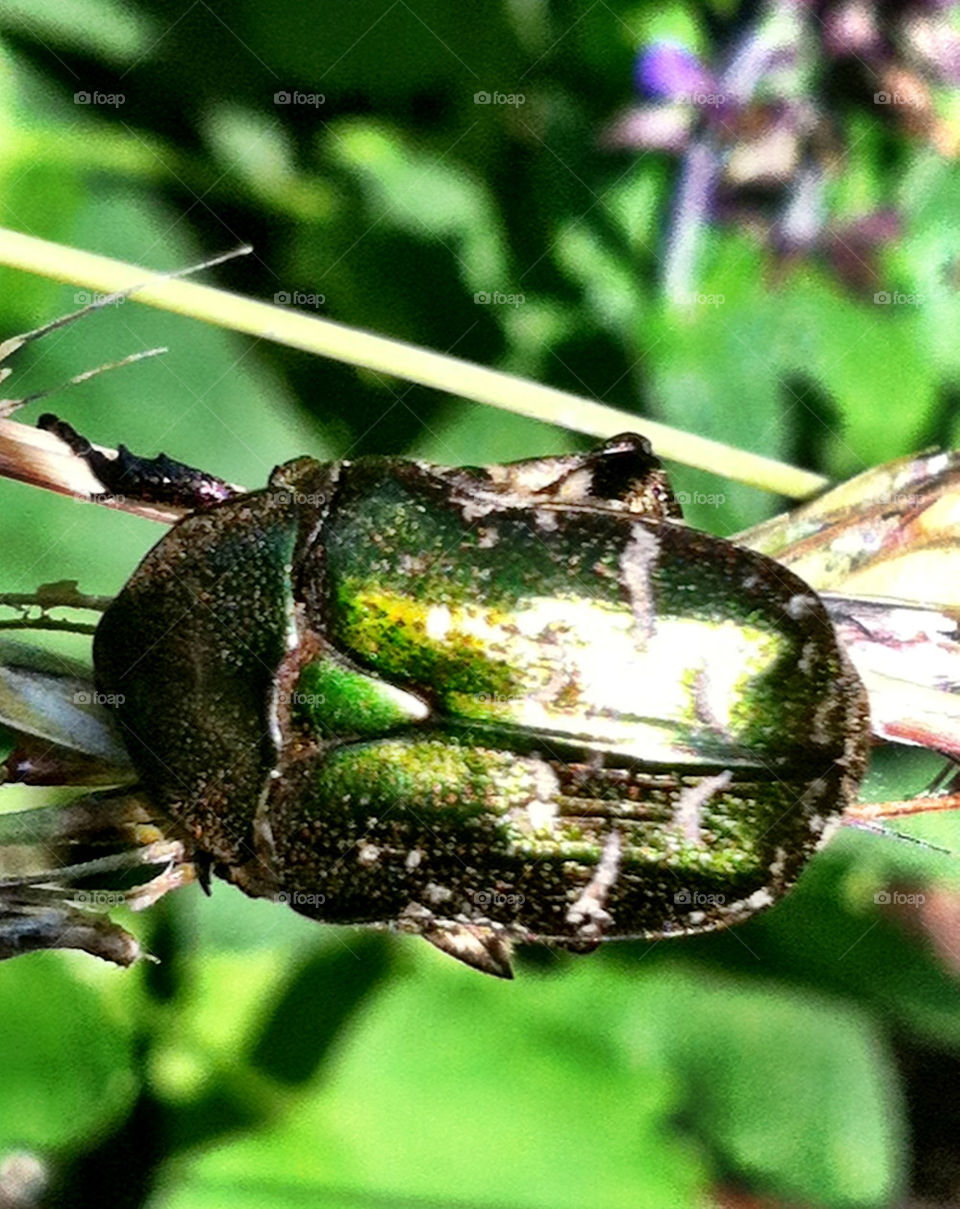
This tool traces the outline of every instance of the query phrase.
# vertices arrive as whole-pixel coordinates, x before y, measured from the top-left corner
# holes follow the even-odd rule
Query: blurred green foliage
[[[249,239],[257,254],[216,274],[227,287],[269,299],[279,293],[324,295],[318,313],[543,380],[647,415],[842,477],[934,441],[955,442],[960,303],[945,282],[957,260],[958,165],[896,131],[882,114],[836,112],[849,146],[830,187],[838,214],[896,205],[903,225],[865,294],[842,280],[824,258],[779,265],[746,225],[707,229],[696,288],[724,304],[680,307],[663,299],[660,272],[679,168],[667,156],[605,151],[600,132],[629,101],[636,47],[671,22],[706,52],[754,6],[524,0],[187,4],[7,0],[0,8],[0,213],[6,226],[157,268],[178,267]],[[488,981],[413,941],[320,926],[218,884],[210,901],[187,889],[131,924],[162,962],[123,973],[63,954],[30,956],[0,969],[0,1152],[30,1151],[48,1165],[45,1205],[270,1206],[665,1209],[706,1204],[722,1184],[801,1205],[893,1206],[909,1184],[911,1117],[893,1053],[906,1045],[960,1060],[960,998],[955,974],[873,902],[886,886],[956,881],[955,861],[863,832],[834,840],[783,905],[732,933],[684,942],[616,945],[588,958],[524,953],[515,984]],[[576,435],[150,311],[128,301],[39,343],[17,366],[16,395],[142,347],[169,344],[166,357],[107,375],[54,403],[91,439],[182,458],[253,486],[284,458],[386,452],[476,464],[585,446]],[[115,592],[159,532],[147,522],[0,482],[0,588],[12,592],[71,577],[90,593]],[[78,291],[0,270],[0,336],[11,335],[75,307]],[[730,533],[778,508],[759,493],[679,468],[676,486],[723,499],[688,509],[692,522]],[[872,794],[905,797],[929,780],[930,765],[905,757],[883,761]],[[874,306],[873,289],[925,293],[925,306]],[[478,91],[524,95],[522,104],[475,103]],[[926,821],[921,832],[950,845],[950,824]],[[324,95],[322,104],[274,102],[292,91]],[[524,302],[477,304],[474,295],[500,291]],[[78,103],[75,94],[123,96],[122,103]]]

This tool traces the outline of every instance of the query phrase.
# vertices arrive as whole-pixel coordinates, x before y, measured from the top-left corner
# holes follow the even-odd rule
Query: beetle
[[[62,421],[47,415],[39,421],[89,464],[105,491],[176,504],[188,513],[155,545],[102,616],[94,640],[95,675],[147,793],[187,840],[194,861],[253,896],[272,898],[323,922],[386,925],[417,934],[478,969],[508,978],[512,941],[537,941],[584,952],[604,939],[677,935],[737,922],[779,899],[856,796],[871,735],[865,692],[816,593],[772,558],[686,527],[662,467],[644,438],[625,433],[584,454],[459,469],[382,456],[323,463],[305,457],[276,468],[264,490],[244,492],[166,458],[106,457]]]

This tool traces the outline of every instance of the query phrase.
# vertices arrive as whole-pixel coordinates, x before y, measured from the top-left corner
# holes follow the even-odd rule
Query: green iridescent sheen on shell
[[[785,892],[835,816],[853,799],[869,736],[863,690],[839,647],[822,604],[804,583],[769,559],[681,525],[664,492],[612,474],[605,458],[650,456],[624,438],[588,455],[479,470],[447,470],[384,457],[324,465],[304,459],[277,470],[267,490],[226,502],[181,523],[152,551],[104,616],[95,645],[100,688],[121,697],[120,716],[141,776],[157,798],[236,883],[254,895],[276,895],[319,920],[405,924],[447,945],[457,928],[578,944],[590,938],[694,931],[745,917]]]

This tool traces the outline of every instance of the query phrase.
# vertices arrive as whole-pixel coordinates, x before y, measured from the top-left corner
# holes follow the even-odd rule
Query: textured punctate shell
[[[763,556],[687,528],[673,519],[663,488],[597,489],[613,480],[603,449],[594,455],[478,471],[450,471],[387,458],[324,466],[305,460],[280,469],[269,488],[186,519],[155,547],[105,616],[95,646],[101,688],[117,695],[135,760],[150,789],[249,893],[279,895],[306,914],[337,922],[402,922],[428,933],[468,926],[578,943],[597,937],[695,930],[742,917],[770,902],[789,886],[830,820],[851,801],[863,766],[867,732],[864,696],[817,596],[799,579]]]

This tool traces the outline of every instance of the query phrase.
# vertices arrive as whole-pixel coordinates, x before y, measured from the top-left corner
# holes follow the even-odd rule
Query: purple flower
[[[685,101],[695,104],[699,95],[717,93],[716,83],[712,74],[691,51],[678,44],[669,42],[656,42],[642,50],[637,57],[634,75],[635,83],[642,95],[675,101]]]
[[[902,217],[890,207],[866,213],[854,220],[839,221],[831,215],[831,181],[843,170],[847,136],[845,120],[856,104],[869,105],[872,125],[881,117],[892,119],[905,134],[924,139],[944,156],[960,158],[960,124],[951,115],[960,95],[960,0],[904,0],[899,6],[870,0],[767,0],[750,23],[733,25],[712,67],[678,39],[653,40],[637,52],[633,74],[640,101],[621,113],[602,136],[606,147],[665,151],[684,156],[675,192],[662,272],[664,292],[670,298],[685,298],[696,278],[707,229],[716,223],[735,223],[760,235],[780,262],[819,258],[851,289],[872,292],[876,285],[879,248],[898,238]]]
[[[601,134],[601,145],[610,149],[626,149],[659,150],[676,153],[682,152],[688,143],[695,118],[692,110],[680,104],[652,103],[633,107],[622,112]]]

